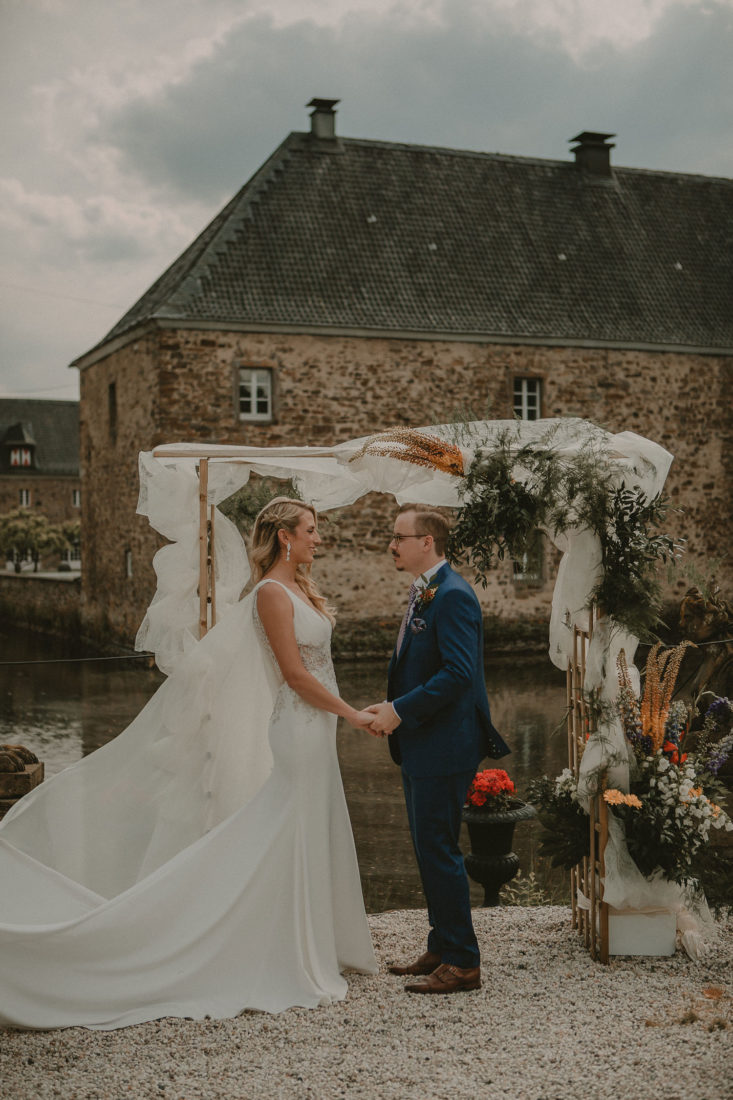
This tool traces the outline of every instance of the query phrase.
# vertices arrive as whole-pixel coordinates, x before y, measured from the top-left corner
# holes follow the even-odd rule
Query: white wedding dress
[[[249,1008],[277,1012],[292,1006],[311,1007],[345,997],[347,987],[341,971],[347,968],[374,973],[376,965],[364,907],[352,834],[337,760],[334,716],[306,704],[283,680],[256,613],[256,589],[193,647],[131,725],[108,745],[51,779],[20,801],[0,824],[0,1025],[28,1028],[75,1026],[110,1029],[166,1016],[227,1018]],[[311,606],[292,594],[296,638],[306,668],[332,691],[337,691],[330,653],[330,623]]]

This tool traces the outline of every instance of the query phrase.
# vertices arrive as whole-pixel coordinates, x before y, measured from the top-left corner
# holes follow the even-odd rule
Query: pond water
[[[69,644],[15,631],[0,631],[0,744],[9,741],[26,745],[44,761],[47,778],[106,743],[125,728],[162,682],[162,676],[142,659],[84,660],[84,653]],[[338,731],[338,749],[362,876],[368,911],[425,906],[406,822],[399,769],[392,763],[385,741],[354,731],[340,720]],[[542,659],[513,660],[488,664],[485,674],[494,723],[512,749],[512,754],[501,761],[523,795],[530,779],[542,774],[556,775],[566,764],[564,675]],[[550,901],[566,901],[567,887],[563,874],[549,869],[537,855],[537,825],[533,821],[517,825],[514,844],[524,879],[534,872]],[[384,698],[386,664],[371,661],[339,663],[336,670],[342,696],[358,707]],[[483,889],[472,883],[472,902],[481,905]]]

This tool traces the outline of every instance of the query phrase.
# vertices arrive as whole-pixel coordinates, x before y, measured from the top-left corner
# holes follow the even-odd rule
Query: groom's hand
[[[374,720],[369,728],[370,732],[378,736],[385,736],[393,731],[400,724],[401,720],[397,715],[391,703],[386,701],[381,703],[368,706],[366,710],[374,716]]]

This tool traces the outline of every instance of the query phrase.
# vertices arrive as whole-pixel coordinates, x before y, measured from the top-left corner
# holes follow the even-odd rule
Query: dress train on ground
[[[72,1026],[111,1029],[165,1016],[229,1018],[247,1008],[278,1012],[295,1005],[311,1007],[345,996],[344,968],[375,972],[375,961],[364,909],[355,850],[336,754],[335,716],[308,706],[283,681],[257,619],[254,593],[229,613],[186,657],[130,726],[114,741],[47,782],[23,799],[0,825],[0,1024],[29,1028]],[[292,593],[296,637],[306,667],[332,690],[336,688],[330,656],[330,623]]]

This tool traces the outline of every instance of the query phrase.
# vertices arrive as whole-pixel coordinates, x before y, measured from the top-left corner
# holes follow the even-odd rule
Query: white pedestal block
[[[647,912],[631,909],[619,910],[609,907],[609,955],[664,956],[674,955],[676,947],[676,914],[666,910],[651,910]]]

